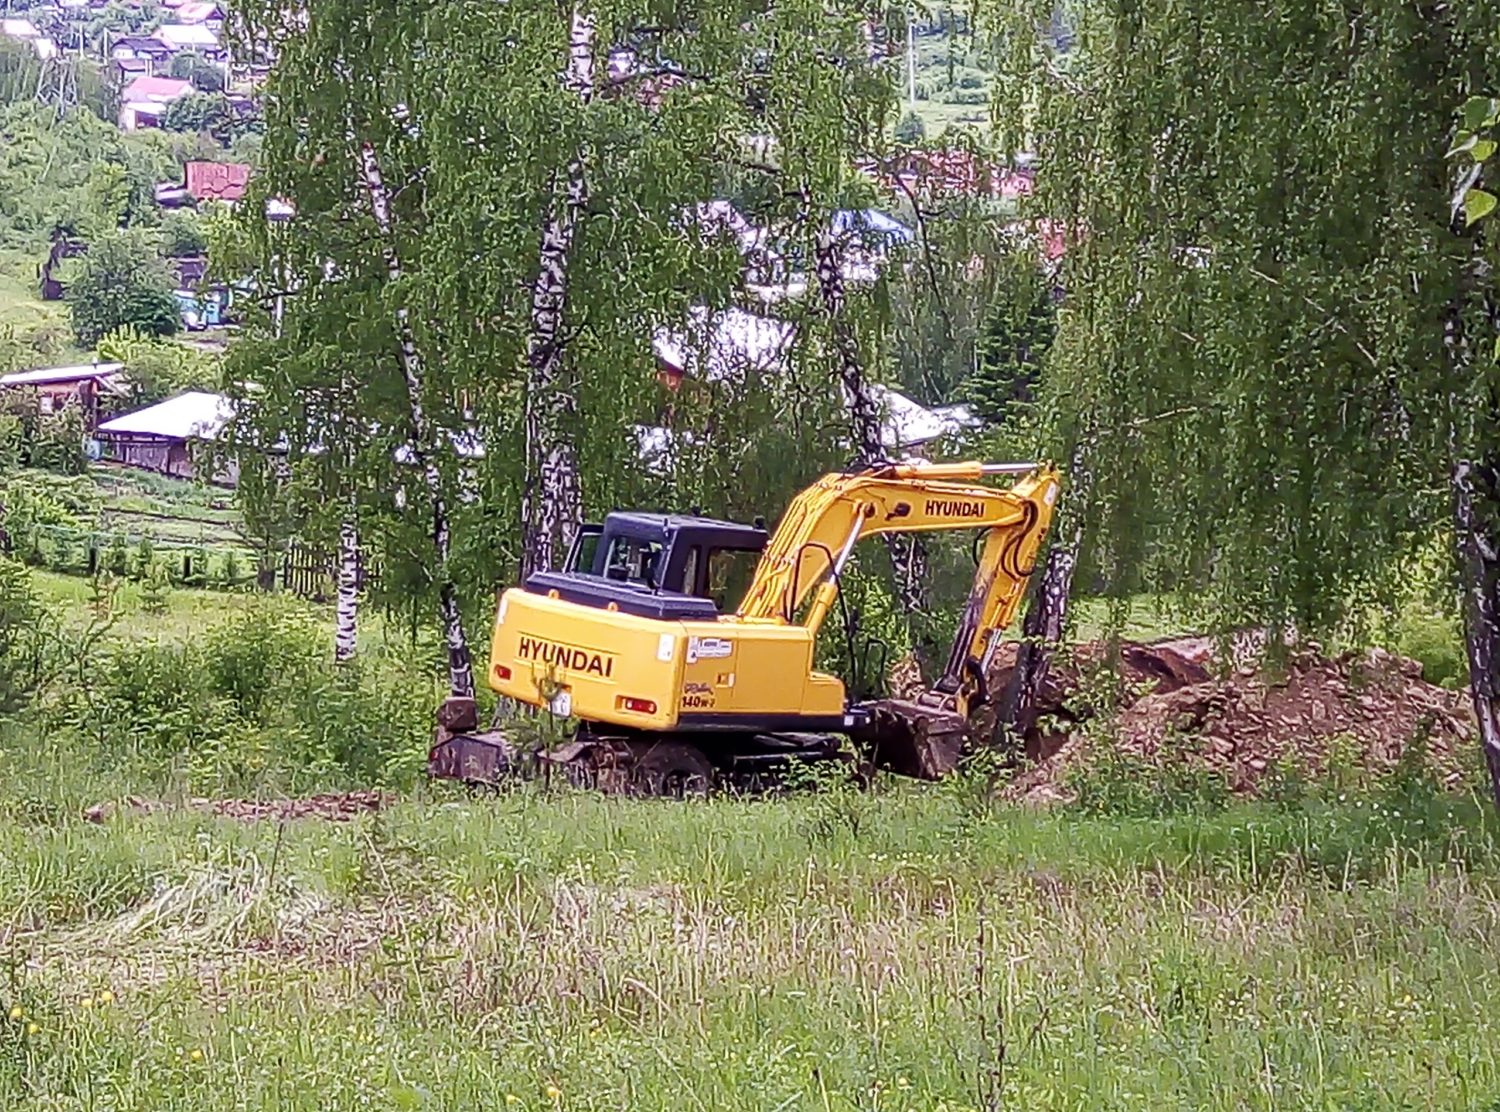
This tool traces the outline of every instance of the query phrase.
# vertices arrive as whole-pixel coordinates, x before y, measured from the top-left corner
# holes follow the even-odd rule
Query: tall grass
[[[0,1033],[0,1107],[158,1109],[501,1108],[1487,1108],[1500,1094],[1493,1001],[1500,998],[1500,847],[1480,808],[1429,798],[1467,841],[1456,853],[1348,836],[1354,808],[1234,805],[1213,815],[1148,820],[967,808],[955,794],[903,788],[850,804],[821,797],[680,804],[610,800],[530,788],[488,799],[436,793],[356,824],[238,825],[183,812],[119,818],[99,828],[66,816],[0,826],[0,905],[9,966],[3,1000],[23,1012]],[[1328,868],[1327,846],[1342,846],[1345,868]],[[838,818],[844,806],[869,807],[858,823]]]

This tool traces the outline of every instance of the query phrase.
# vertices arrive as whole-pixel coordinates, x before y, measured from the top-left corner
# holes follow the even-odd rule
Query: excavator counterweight
[[[984,680],[1004,630],[1014,620],[1052,516],[1061,481],[1051,466],[912,461],[826,475],[795,497],[773,535],[761,528],[694,516],[617,512],[579,534],[562,572],[539,572],[501,595],[486,678],[493,691],[522,705],[579,723],[575,740],[542,756],[538,766],[657,795],[719,782],[752,787],[772,780],[792,762],[835,758],[850,740],[864,762],[932,780],[951,772],[969,743],[971,715],[991,698]],[[975,530],[977,570],[943,675],[915,699],[851,700],[843,680],[813,667],[818,633],[838,599],[841,576],[858,543],[880,534]],[[428,765],[433,776],[486,781],[525,763],[504,734],[478,734],[468,715],[448,709]],[[986,481],[1003,474],[1015,477],[1007,488]]]

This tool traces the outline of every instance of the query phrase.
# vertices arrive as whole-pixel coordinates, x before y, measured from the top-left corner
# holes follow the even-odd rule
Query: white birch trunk
[[[340,528],[336,602],[334,656],[336,664],[349,664],[355,660],[357,649],[359,566],[359,536],[356,500],[350,496]]]
[[[523,575],[554,568],[582,523],[582,499],[574,434],[579,420],[576,385],[566,371],[563,329],[568,298],[568,274],[578,223],[588,199],[588,150],[581,142],[565,169],[561,183],[554,182],[542,234],[537,275],[532,290],[527,355],[528,374],[524,423],[527,455],[522,510]],[[568,60],[562,83],[585,104],[591,102],[594,86],[595,22],[577,5],[571,15]]]
[[[434,458],[435,438],[422,401],[422,365],[407,310],[401,306],[395,313],[398,337],[398,355],[408,395],[409,414],[414,440],[414,454],[422,471],[432,507],[434,552],[436,557],[440,615],[447,644],[451,693],[454,698],[472,699],[475,693],[470,653],[450,569],[451,542],[449,521],[440,475]],[[389,279],[395,284],[402,275],[393,232],[389,192],[383,180],[377,154],[369,143],[361,146],[361,167],[375,222],[383,238],[383,248]]]
[[[1500,810],[1500,454],[1491,447],[1475,462],[1458,433],[1460,417],[1467,400],[1457,393],[1450,396],[1449,439],[1456,557],[1472,701],[1494,802]],[[1488,288],[1489,270],[1479,239],[1470,234],[1469,253],[1460,277],[1459,289],[1448,310],[1444,338],[1451,383],[1468,386],[1476,372],[1463,310],[1476,289]],[[1485,301],[1491,335],[1497,324],[1495,305]]]
[[[1495,524],[1500,513],[1500,462],[1488,461],[1478,464],[1460,460],[1453,471],[1454,519],[1472,699],[1495,805],[1500,809],[1500,528]]]

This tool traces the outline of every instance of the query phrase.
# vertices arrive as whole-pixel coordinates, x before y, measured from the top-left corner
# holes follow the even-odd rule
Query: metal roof
[[[0,378],[0,387],[12,387],[49,384],[107,378],[119,374],[123,369],[123,363],[94,363],[83,365],[29,370],[6,375]]]
[[[157,404],[113,419],[99,425],[98,432],[104,436],[152,436],[168,439],[214,439],[234,415],[233,403],[221,394],[197,391],[188,391]]]

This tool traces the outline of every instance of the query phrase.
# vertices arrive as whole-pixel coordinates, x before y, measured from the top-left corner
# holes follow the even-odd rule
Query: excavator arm
[[[972,712],[990,699],[985,680],[1001,635],[1014,619],[1050,523],[1061,485],[1057,471],[1048,465],[963,463],[935,464],[916,462],[883,465],[860,473],[827,475],[795,498],[766,549],[735,619],[740,621],[803,625],[815,634],[836,601],[840,575],[859,540],[880,534],[979,530],[975,576],[942,677],[915,701],[886,700],[872,706],[871,742],[889,766],[929,779],[951,770],[965,740]],[[1021,475],[1010,488],[982,485],[986,476]]]
[[[874,535],[975,529],[983,532],[975,577],[940,689],[957,687],[970,663],[981,663],[995,636],[1013,621],[1038,551],[1049,526],[1061,482],[1057,472],[1049,466],[968,462],[937,464],[914,462],[879,466],[859,473],[827,475],[802,492],[793,502],[769,542],[736,616],[740,620],[804,625],[816,632],[836,599],[839,575],[858,542]],[[983,478],[1002,474],[1024,475],[1006,490],[980,484]],[[812,603],[799,623],[798,617],[810,596]]]

